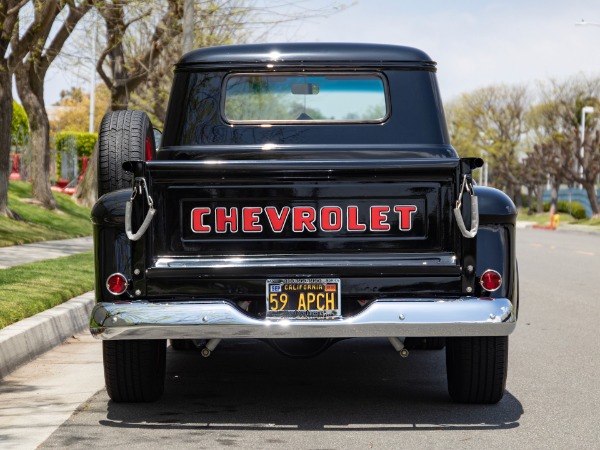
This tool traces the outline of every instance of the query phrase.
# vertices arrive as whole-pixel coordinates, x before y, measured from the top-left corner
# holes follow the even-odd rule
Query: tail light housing
[[[150,137],[146,137],[145,144],[145,153],[146,161],[151,161],[153,158],[151,140],[150,142]]]
[[[484,290],[489,292],[493,292],[497,290],[501,287],[502,283],[502,276],[498,272],[494,270],[489,269],[482,273],[479,281],[481,286]]]
[[[116,295],[120,295],[124,293],[128,287],[128,283],[127,279],[123,274],[119,273],[114,273],[107,278],[106,283],[106,287],[109,293]]]

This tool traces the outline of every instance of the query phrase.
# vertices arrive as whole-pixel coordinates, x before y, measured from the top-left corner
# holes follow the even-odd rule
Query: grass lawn
[[[550,220],[550,214],[547,212],[537,214],[528,215],[525,210],[521,210],[518,215],[518,220],[523,221],[530,222],[534,222],[541,225],[545,224],[549,224]],[[578,221],[568,214],[564,213],[559,213],[560,219],[560,224],[578,223]]]
[[[571,225],[580,225],[589,226],[590,230],[595,230],[600,231],[600,219],[584,219],[578,220],[566,213],[559,213],[560,218],[559,227],[566,224]],[[550,214],[547,212],[536,214],[528,215],[526,210],[520,210],[518,216],[518,221],[535,222],[536,224],[545,225],[549,224],[550,220]]]
[[[595,227],[599,229],[600,229],[600,218],[595,218],[597,219],[588,219],[577,222],[579,224],[583,225],[587,225]]]
[[[59,211],[50,211],[44,208],[27,202],[31,197],[31,184],[19,181],[11,181],[9,185],[8,200],[9,208],[24,218],[25,222],[13,220],[6,217],[0,217],[0,247],[41,241],[72,238],[89,235],[93,232],[90,220],[90,209],[78,206],[67,194],[53,193],[59,205]]]
[[[71,256],[23,265],[0,270],[0,329],[18,321],[60,304],[67,300],[92,290],[94,286],[94,263],[93,252],[88,252]]]

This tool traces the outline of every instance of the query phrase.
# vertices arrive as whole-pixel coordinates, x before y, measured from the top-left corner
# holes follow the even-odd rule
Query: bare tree
[[[39,37],[40,30],[44,30],[53,19],[53,14],[57,4],[53,1],[40,2],[36,5],[42,10],[42,14],[36,14],[28,27],[21,33],[19,29],[20,12],[28,4],[30,0],[2,0],[0,4],[0,215],[14,216],[8,208],[8,185],[12,113],[12,76],[26,55]]]
[[[528,214],[539,213],[543,212],[543,195],[548,172],[546,171],[545,156],[543,152],[536,146],[522,162],[520,166],[518,175],[522,181],[522,184],[527,187],[528,195]],[[537,201],[534,209],[534,196]]]
[[[193,41],[191,48],[201,48],[213,46],[230,44],[234,42],[243,42],[249,39],[249,30],[245,27],[252,14],[247,0],[221,0],[208,2],[204,1],[196,3],[195,8]],[[140,85],[136,91],[131,94],[131,103],[133,107],[147,112],[155,126],[161,128],[164,121],[169,93],[173,78],[173,65],[186,50],[183,45],[185,36],[182,34],[171,41],[156,60],[152,71],[149,75],[146,83]],[[140,37],[133,41],[143,40],[143,35],[150,35],[149,30],[144,30],[141,25],[138,29]]]
[[[32,185],[32,197],[48,209],[54,209],[58,206],[50,189],[50,161],[49,126],[48,117],[44,103],[44,81],[48,69],[62,48],[65,42],[78,22],[91,7],[91,3],[87,1],[79,5],[75,4],[74,0],[33,0],[33,21],[40,24],[37,33],[37,37],[33,42],[23,62],[16,70],[16,83],[19,95],[30,121],[32,153],[31,165]],[[50,35],[52,27],[62,11],[68,12],[60,27],[50,41]]]
[[[554,81],[544,87],[542,92],[543,102],[537,108],[535,116],[535,127],[537,134],[535,151],[541,155],[545,169],[555,180],[567,182],[571,185],[580,184],[586,191],[594,217],[600,215],[600,209],[595,186],[600,172],[600,122],[595,115],[587,115],[586,120],[586,131],[584,143],[580,141],[581,113],[583,106],[600,106],[600,78],[592,78],[576,77],[561,83]]]
[[[138,53],[128,55],[125,36],[127,30],[137,22],[152,17],[154,2],[150,3],[118,0],[96,0],[96,7],[106,23],[106,46],[95,65],[100,76],[111,92],[111,110],[127,109],[130,96],[141,84],[145,82],[152,71],[160,54],[172,39],[181,33],[181,21],[183,12],[180,0],[167,0],[167,8],[158,21],[154,25],[152,34],[149,39],[138,43]],[[105,69],[105,61],[108,61],[108,73]],[[135,14],[128,20],[127,15]]]

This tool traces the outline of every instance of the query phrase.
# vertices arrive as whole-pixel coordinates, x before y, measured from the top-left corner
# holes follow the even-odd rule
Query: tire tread
[[[446,361],[449,393],[453,400],[463,403],[474,403],[491,404],[500,401],[504,393],[506,383],[508,363],[508,336],[468,337],[446,338]]]
[[[166,364],[166,340],[128,340],[126,341],[103,341],[103,349],[104,371],[106,388],[110,398],[116,402],[149,402],[157,400],[162,394],[164,390],[164,384]]]
[[[106,113],[100,125],[98,155],[98,192],[99,196],[115,190],[131,187],[132,175],[121,168],[125,161],[145,160],[145,144],[147,136],[154,142],[151,122],[145,112],[132,110],[123,110]]]

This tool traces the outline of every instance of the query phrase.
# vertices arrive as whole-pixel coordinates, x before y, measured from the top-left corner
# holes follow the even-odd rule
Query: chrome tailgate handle
[[[128,238],[132,241],[137,241],[145,234],[156,212],[156,210],[153,205],[153,198],[149,195],[145,179],[141,177],[135,177],[133,185],[133,191],[130,199],[126,202],[125,215],[125,231]],[[149,209],[142,224],[136,233],[132,233],[132,213],[133,201],[138,193],[145,194]]]
[[[458,199],[456,203],[456,206],[453,211],[457,224],[462,235],[466,238],[474,238],[477,234],[479,222],[478,205],[478,201],[477,197],[474,193],[473,185],[470,179],[467,175],[464,175]],[[471,221],[470,228],[468,231],[463,220],[461,209],[462,203],[462,198],[465,191],[469,192],[471,196]]]

